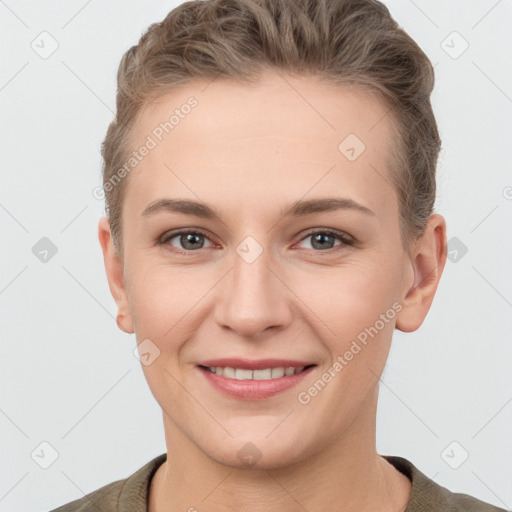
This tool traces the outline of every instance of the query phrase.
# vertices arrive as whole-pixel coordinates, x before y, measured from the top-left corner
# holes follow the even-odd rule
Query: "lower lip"
[[[261,400],[269,398],[294,387],[298,385],[315,367],[313,366],[304,370],[298,374],[265,380],[240,380],[229,378],[213,373],[208,370],[198,367],[199,371],[203,374],[211,385],[218,390],[231,397],[243,400]]]

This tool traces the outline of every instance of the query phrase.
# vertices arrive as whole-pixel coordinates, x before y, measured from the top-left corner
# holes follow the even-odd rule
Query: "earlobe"
[[[134,332],[133,325],[131,321],[131,317],[129,317],[129,321],[127,320],[123,314],[118,313],[116,320],[117,325],[119,329],[129,334],[135,333]]]
[[[116,322],[119,328],[126,333],[134,333],[132,318],[131,315],[124,281],[123,264],[122,258],[115,252],[108,218],[102,217],[99,222],[98,227],[98,237],[102,249],[105,267],[109,288],[118,308],[118,312]]]
[[[424,234],[416,242],[411,257],[411,263],[414,274],[413,283],[408,283],[404,290],[402,302],[403,308],[397,316],[396,328],[405,332],[411,332],[417,330],[423,322],[430,308],[446,262],[447,253],[446,230],[446,224],[444,218],[438,214],[434,214],[429,217]]]

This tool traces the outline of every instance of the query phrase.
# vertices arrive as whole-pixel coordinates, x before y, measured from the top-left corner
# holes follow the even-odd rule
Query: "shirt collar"
[[[443,503],[449,493],[447,489],[436,483],[425,475],[408,460],[402,457],[390,455],[380,455],[402,473],[410,479],[412,485],[411,494],[407,508],[404,512],[411,512],[417,510],[422,510],[424,506],[434,507]],[[119,512],[147,512],[149,493],[152,478],[156,471],[167,459],[167,453],[163,453],[154,458],[129,477],[122,488],[119,497]]]

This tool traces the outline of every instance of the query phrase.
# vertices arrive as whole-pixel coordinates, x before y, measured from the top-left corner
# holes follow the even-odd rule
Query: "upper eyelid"
[[[320,233],[327,234],[331,236],[337,237],[340,241],[346,245],[355,241],[353,237],[347,233],[330,228],[312,228],[308,231],[295,243],[299,243],[307,238],[315,234]],[[200,228],[183,228],[183,229],[163,235],[159,239],[161,243],[165,243],[178,236],[190,233],[196,233],[201,235],[208,239],[214,246],[218,244],[205,232]],[[191,250],[187,250],[191,252],[198,252]]]
[[[157,238],[160,243],[165,243],[174,238],[183,235],[192,233],[195,234],[199,234],[203,236],[209,240],[213,245],[217,243],[213,240],[212,240],[210,236],[200,229],[198,228],[185,228],[174,232],[164,233],[161,237]]]
[[[193,227],[189,228],[178,228],[175,230],[165,231],[162,235],[157,238],[161,239],[165,239],[174,237],[181,234],[192,233],[197,233],[201,234],[205,236],[208,236],[205,231],[201,228],[198,228]]]

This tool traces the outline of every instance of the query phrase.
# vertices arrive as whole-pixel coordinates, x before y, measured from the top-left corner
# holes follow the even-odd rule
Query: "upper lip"
[[[199,365],[209,367],[230,367],[234,368],[255,370],[272,368],[289,367],[296,367],[294,368],[309,366],[316,363],[305,361],[282,359],[262,359],[254,360],[239,358],[223,358],[221,359],[213,359],[200,362]]]

